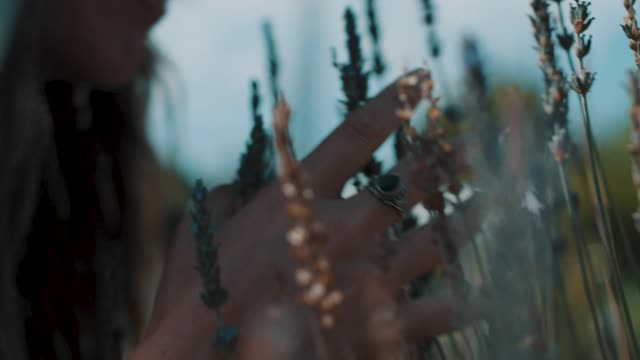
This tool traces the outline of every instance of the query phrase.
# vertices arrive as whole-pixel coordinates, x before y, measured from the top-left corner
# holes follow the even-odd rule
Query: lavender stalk
[[[591,46],[591,37],[587,38],[584,34],[594,20],[589,11],[590,2],[575,0],[575,5],[571,5],[571,12],[570,16],[574,29],[576,43],[574,45],[575,54],[578,59],[578,67],[579,73],[572,73],[571,88],[580,95],[580,99],[584,130],[586,137],[587,150],[589,157],[591,173],[594,184],[599,216],[604,228],[604,239],[608,262],[616,295],[622,312],[622,316],[628,335],[628,339],[633,351],[635,358],[640,358],[640,350],[637,343],[633,324],[631,318],[620,274],[619,266],[610,222],[605,207],[603,191],[598,172],[598,158],[595,141],[591,126],[587,95],[595,79],[595,75],[587,70],[584,64],[584,59],[589,53]],[[605,174],[601,174],[603,180]]]

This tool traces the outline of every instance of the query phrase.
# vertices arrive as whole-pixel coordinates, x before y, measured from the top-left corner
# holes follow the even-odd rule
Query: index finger
[[[362,169],[370,159],[374,151],[379,148],[389,135],[401,125],[401,120],[395,113],[402,105],[398,97],[398,81],[396,81],[360,108],[350,113],[342,123],[308,156],[301,163],[303,168],[316,192],[325,195],[331,195],[338,194],[345,182],[356,173]],[[419,84],[425,75],[425,70],[421,69],[412,72],[404,76],[416,76]]]

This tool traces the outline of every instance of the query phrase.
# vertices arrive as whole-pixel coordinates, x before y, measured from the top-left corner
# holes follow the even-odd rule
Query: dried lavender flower
[[[357,31],[357,20],[354,12],[349,6],[345,11],[344,15],[347,43],[346,41],[349,62],[345,64],[339,64],[334,57],[334,65],[340,72],[343,91],[346,98],[344,102],[349,113],[358,108],[367,100],[368,90],[368,74],[364,69],[364,61],[360,44],[360,36]]]
[[[529,18],[534,29],[534,34],[536,41],[541,64],[545,73],[545,79],[554,77],[559,71],[556,64],[554,45],[552,36],[553,32],[551,25],[547,0],[532,0],[530,4],[533,10],[533,15],[530,15]]]
[[[368,83],[369,73],[364,70],[364,61],[360,44],[360,37],[357,31],[357,20],[354,12],[349,6],[345,11],[344,16],[347,41],[347,48],[349,60],[348,64],[339,64],[334,53],[334,66],[339,69],[341,77],[343,91],[346,98],[344,102],[347,108],[347,112],[351,112],[362,106],[368,100]],[[362,170],[362,173],[369,178],[379,175],[383,165],[373,157]],[[355,182],[355,186],[359,188],[362,187],[360,181],[356,177]]]
[[[574,73],[571,78],[570,86],[572,90],[581,95],[587,94],[590,90],[592,86],[595,79],[595,73],[592,73],[585,69],[582,69],[581,73],[578,75]]]
[[[434,28],[435,18],[435,13],[434,6],[432,0],[421,0],[423,8],[424,15],[423,16],[423,21],[427,27],[428,31],[428,46],[430,53],[433,58],[438,58],[441,53],[441,45],[437,35]]]
[[[629,41],[629,46],[632,51],[634,51],[634,60],[638,68],[640,68],[640,30],[637,23],[636,14],[634,7],[636,0],[624,0],[623,3],[626,10],[626,15],[624,19],[624,23],[621,25],[622,29]]]
[[[585,56],[589,54],[591,47],[592,40],[592,36],[586,37],[586,35],[581,35],[580,34],[579,39],[575,45],[574,51],[578,59],[582,60]]]
[[[563,128],[567,127],[568,100],[567,98],[568,92],[565,77],[557,62],[555,54],[555,45],[553,39],[553,30],[551,26],[551,19],[548,7],[549,5],[547,0],[532,0],[530,4],[533,10],[533,14],[529,17],[533,27],[540,64],[543,71],[545,84],[545,92],[543,98],[543,106],[545,111],[549,117],[551,127],[557,125]]]
[[[213,344],[216,350],[227,352],[233,351],[239,334],[238,328],[224,326],[220,313],[220,309],[228,298],[228,291],[221,285],[221,275],[218,260],[219,243],[214,240],[215,231],[211,208],[208,202],[208,190],[202,180],[198,179],[192,191],[193,208],[191,212],[192,226],[192,232],[196,242],[196,268],[200,275],[202,283],[201,300],[206,306],[215,311],[218,318],[219,324],[214,337]]]
[[[263,24],[263,32],[267,50],[269,80],[271,93],[273,100],[273,107],[277,104],[280,94],[279,80],[280,64],[278,56],[271,22],[265,21]]]
[[[427,26],[433,25],[434,21],[434,12],[433,5],[431,0],[424,0],[420,1],[422,2],[424,13],[423,21]]]
[[[576,0],[575,5],[571,5],[570,12],[570,22],[574,25],[575,33],[579,35],[585,32],[589,27],[592,23],[594,19],[591,15],[589,10],[590,2],[584,1]]]
[[[565,51],[570,51],[573,46],[574,42],[574,38],[572,34],[568,32],[563,32],[565,33],[558,33],[556,36],[557,39],[559,44]]]
[[[272,150],[272,144],[270,136],[266,133],[262,115],[260,111],[261,98],[259,93],[257,81],[252,81],[251,86],[252,94],[251,99],[251,103],[253,118],[253,126],[246,151],[241,158],[240,164],[234,184],[235,191],[238,196],[238,205],[241,207],[245,205],[269,182],[273,179],[275,174]]]
[[[383,58],[382,53],[380,46],[380,29],[379,27],[375,0],[366,0],[366,7],[368,23],[368,28],[370,36],[372,40],[373,46],[373,72],[377,75],[381,75],[386,71],[386,66]]]
[[[207,201],[208,191],[201,180],[197,180],[194,188],[192,192],[192,198],[194,207],[191,212],[192,224],[192,231],[196,241],[197,259],[197,263],[196,267],[201,276],[203,284],[203,289],[201,293],[201,298],[204,304],[213,309],[216,309],[223,305],[226,300],[228,295],[226,290],[221,286],[220,271],[217,260],[218,252],[218,244],[214,239],[215,230],[213,225],[211,209]]]

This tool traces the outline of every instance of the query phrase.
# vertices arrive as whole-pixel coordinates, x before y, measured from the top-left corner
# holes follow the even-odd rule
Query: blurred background
[[[331,49],[336,47],[340,62],[346,59],[343,13],[346,6],[352,6],[359,16],[358,25],[366,54],[371,44],[366,32],[365,1],[322,0],[248,0],[238,1],[180,0],[171,2],[168,14],[153,32],[153,41],[169,62],[164,68],[163,90],[156,92],[152,106],[149,135],[160,158],[190,181],[200,176],[213,185],[232,180],[251,127],[250,80],[258,79],[264,100],[262,109],[269,123],[270,101],[267,83],[267,59],[262,31],[262,21],[271,20],[281,64],[281,87],[294,109],[292,129],[295,149],[303,157],[342,120],[339,72],[332,66]],[[462,40],[464,36],[471,35],[479,41],[491,88],[514,84],[527,89],[536,95],[541,93],[542,81],[530,23],[527,16],[531,11],[529,1],[484,0],[433,0],[436,7],[435,24],[442,46],[442,69],[436,76],[445,74],[452,96],[463,92]],[[603,147],[604,157],[615,159],[624,175],[629,175],[629,161],[623,148],[627,138],[629,102],[625,87],[627,70],[633,67],[632,57],[620,27],[624,13],[622,2],[595,1],[591,9],[596,20],[589,31],[593,36],[593,47],[586,66],[597,73],[591,104],[596,135]],[[427,31],[423,21],[423,10],[420,0],[378,0],[377,4],[382,34],[382,48],[388,68],[384,78],[370,81],[370,96],[400,75],[404,67],[414,68],[423,65],[428,56]],[[578,108],[573,104],[571,119],[575,139],[582,138]],[[629,176],[611,176],[613,181],[621,180],[630,186]],[[391,159],[388,147],[381,150],[382,159]],[[563,65],[566,57],[557,55]]]

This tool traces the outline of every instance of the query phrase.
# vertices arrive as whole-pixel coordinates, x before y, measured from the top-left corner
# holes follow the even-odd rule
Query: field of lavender
[[[612,141],[600,147],[592,125],[592,104],[610,100],[591,96],[599,69],[589,66],[594,18],[589,0],[530,0],[529,20],[532,29],[528,41],[535,47],[526,55],[537,59],[539,66],[535,69],[542,93],[487,76],[481,39],[470,36],[463,41],[464,82],[449,81],[442,71],[442,47],[435,1],[420,0],[428,49],[424,59],[410,59],[425,69],[398,74],[396,116],[403,121],[393,137],[393,162],[375,157],[343,187],[344,198],[367,190],[368,184],[406,157],[412,157],[423,166],[423,199],[384,235],[392,244],[420,225],[431,224],[444,266],[414,280],[395,295],[399,303],[445,294],[460,300],[460,328],[417,343],[393,331],[393,321],[373,322],[371,359],[640,359],[637,331],[640,324],[640,269],[637,240],[640,229],[640,211],[633,211],[640,188],[640,33],[634,8],[635,0],[616,0],[622,21],[619,42],[629,41],[629,52],[611,55],[632,57],[639,68],[618,70],[628,74],[630,130],[623,141]],[[304,121],[304,109],[289,108],[280,78],[287,69],[280,62],[272,23],[266,22],[263,27],[269,79],[262,87],[254,80],[250,85],[253,128],[234,181],[238,209],[249,203],[266,184],[279,180],[292,226],[282,241],[288,244],[293,263],[286,280],[296,290],[292,300],[309,310],[313,343],[307,345],[305,358],[336,358],[323,349],[342,321],[341,308],[345,296],[325,255],[326,236],[313,212],[314,193],[292,147],[300,128],[289,131],[289,121]],[[342,12],[347,43],[333,54],[332,62],[343,86],[339,110],[344,117],[360,108],[373,97],[370,84],[389,74],[383,42],[395,40],[385,38],[375,0],[366,0],[363,14],[348,7]],[[254,339],[241,354],[260,354],[260,358],[269,358],[269,349],[301,346],[286,335],[275,344],[224,323],[219,311],[228,297],[217,261],[218,247],[202,180],[193,189],[193,231],[198,243],[198,268],[203,279],[202,299],[220,319],[215,344],[219,351],[233,355],[238,337]],[[470,221],[455,221],[470,211],[477,215]],[[618,155],[621,142],[629,148],[624,159]],[[467,234],[471,241],[461,245],[460,232]],[[359,31],[359,22],[366,23],[366,32]],[[260,95],[260,88],[268,90],[268,95]]]

